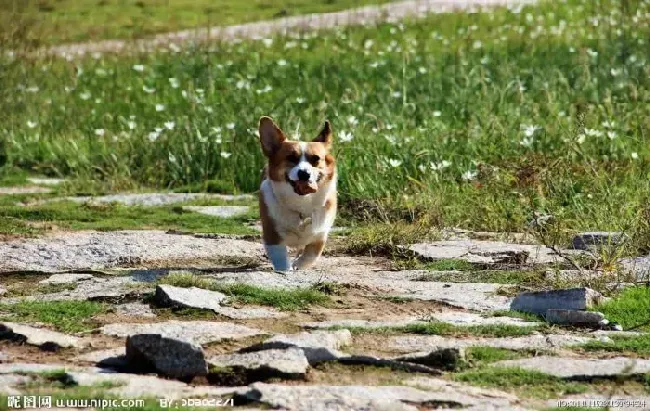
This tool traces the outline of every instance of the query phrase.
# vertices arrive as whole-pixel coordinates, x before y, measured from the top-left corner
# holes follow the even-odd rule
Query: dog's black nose
[[[298,179],[301,181],[308,181],[310,178],[310,174],[304,170],[299,170],[298,173]]]

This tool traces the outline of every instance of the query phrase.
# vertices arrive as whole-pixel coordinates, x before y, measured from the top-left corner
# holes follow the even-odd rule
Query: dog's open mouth
[[[318,182],[302,181],[295,181],[290,179],[286,175],[286,180],[292,187],[295,193],[302,196],[308,194],[315,193],[318,189]]]

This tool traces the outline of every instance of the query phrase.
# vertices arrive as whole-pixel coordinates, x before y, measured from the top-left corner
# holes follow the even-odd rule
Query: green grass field
[[[106,39],[132,39],[150,36],[158,33],[203,27],[238,24],[303,14],[331,12],[373,4],[384,3],[388,0],[255,0],[249,1],[229,0],[28,0],[0,0],[0,38],[26,41],[32,46]]]
[[[173,189],[215,179],[242,192],[256,191],[263,160],[255,132],[260,115],[272,115],[291,137],[313,137],[324,119],[331,119],[336,134],[343,218],[355,218],[355,206],[374,204],[362,210],[385,221],[422,219],[432,226],[457,226],[479,230],[527,230],[534,215],[547,216],[548,228],[560,234],[582,229],[623,230],[632,233],[639,249],[647,250],[650,245],[648,221],[650,187],[648,131],[650,127],[649,1],[567,0],[484,14],[433,15],[424,20],[231,44],[213,44],[176,53],[162,52],[132,56],[91,56],[72,62],[61,59],[21,60],[3,55],[0,79],[0,140],[5,146],[5,175],[18,168],[33,173],[104,182],[112,187],[151,187]]]

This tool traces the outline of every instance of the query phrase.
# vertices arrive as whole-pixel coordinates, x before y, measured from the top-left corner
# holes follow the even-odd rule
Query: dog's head
[[[316,192],[335,177],[335,160],[330,151],[333,138],[330,122],[326,121],[318,136],[310,142],[289,141],[279,127],[268,117],[261,117],[259,124],[259,133],[262,150],[268,159],[268,177],[277,182],[285,182],[291,186],[297,195],[306,195]]]

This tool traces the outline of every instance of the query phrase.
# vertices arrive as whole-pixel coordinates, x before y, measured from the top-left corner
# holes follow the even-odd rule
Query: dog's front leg
[[[325,246],[326,238],[314,241],[306,246],[300,257],[295,260],[293,264],[293,269],[298,270],[305,269],[311,267],[313,264],[321,255]]]
[[[271,245],[265,244],[265,249],[268,257],[271,261],[274,270],[279,272],[290,271],[291,267],[289,259],[288,252],[286,245],[281,244]]]

